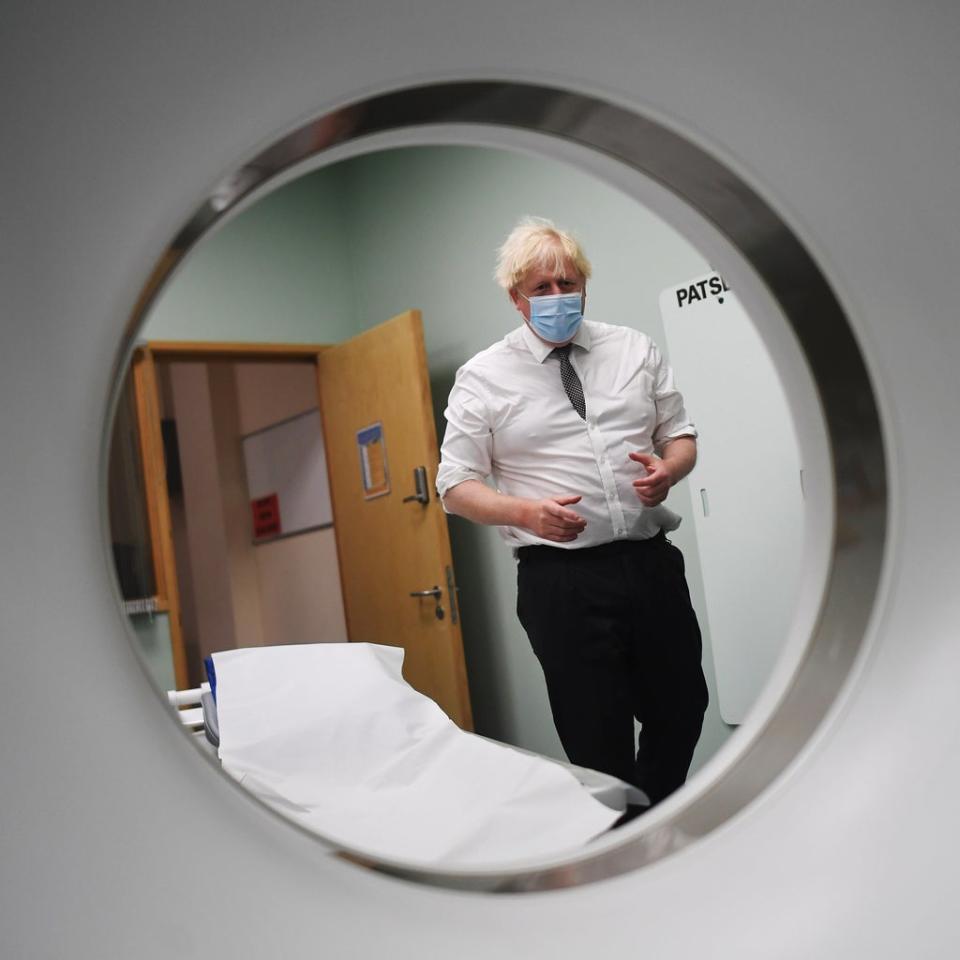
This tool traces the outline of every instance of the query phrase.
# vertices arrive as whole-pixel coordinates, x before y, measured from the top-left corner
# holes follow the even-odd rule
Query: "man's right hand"
[[[580,501],[580,495],[560,495],[537,500],[503,495],[475,479],[469,479],[447,490],[442,501],[447,511],[478,523],[521,527],[529,530],[542,539],[557,542],[568,542],[576,539],[586,526],[586,521],[567,507]]]
[[[525,521],[522,525],[541,538],[556,542],[571,542],[586,528],[586,521],[567,507],[580,501],[581,497],[577,496],[557,496],[527,502]]]

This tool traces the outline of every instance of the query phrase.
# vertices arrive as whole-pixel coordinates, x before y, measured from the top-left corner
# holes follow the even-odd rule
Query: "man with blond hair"
[[[460,368],[449,398],[437,487],[446,510],[478,523],[496,525],[518,558],[518,615],[542,666],[557,732],[571,762],[610,773],[641,788],[655,804],[684,782],[701,727],[708,696],[701,666],[701,636],[685,582],[683,556],[665,537],[681,520],[663,504],[672,485],[689,473],[696,461],[696,431],[675,388],[671,370],[650,338],[634,329],[582,319],[591,267],[576,239],[546,220],[526,218],[512,231],[500,249],[496,276],[524,323]],[[635,739],[634,717],[642,724]]]

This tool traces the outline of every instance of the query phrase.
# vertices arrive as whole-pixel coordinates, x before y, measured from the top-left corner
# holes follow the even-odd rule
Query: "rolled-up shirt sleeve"
[[[696,438],[698,434],[695,426],[685,410],[683,398],[675,384],[672,370],[657,346],[651,342],[649,359],[654,375],[654,398],[656,409],[656,424],[653,434],[654,447],[659,450],[667,441],[683,436]]]
[[[480,384],[473,375],[461,368],[449,397],[445,415],[447,424],[441,448],[441,458],[436,481],[437,493],[441,500],[450,489],[467,480],[478,480],[484,483],[491,474],[492,435],[487,405],[484,400]]]

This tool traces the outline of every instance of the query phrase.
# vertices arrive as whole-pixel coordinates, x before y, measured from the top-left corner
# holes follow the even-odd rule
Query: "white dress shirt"
[[[581,381],[586,401],[586,422],[580,418],[563,389],[558,358],[550,355],[553,348],[538,338],[525,323],[459,368],[445,414],[448,423],[442,446],[436,489],[441,498],[453,487],[467,480],[491,481],[500,493],[534,500],[556,495],[581,495],[581,501],[568,507],[586,520],[586,528],[575,540],[565,543],[549,542],[522,528],[506,526],[498,528],[509,545],[549,544],[555,547],[576,549],[622,539],[644,539],[678,527],[681,518],[663,504],[651,508],[643,507],[631,483],[644,474],[643,466],[627,458],[630,452],[652,453],[670,439],[698,434],[673,383],[673,373],[654,342],[645,334],[629,328],[584,320],[575,336],[569,358]]]

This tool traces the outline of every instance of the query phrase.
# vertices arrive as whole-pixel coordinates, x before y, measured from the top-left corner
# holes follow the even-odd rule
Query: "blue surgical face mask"
[[[520,293],[528,302],[530,306],[529,322],[534,331],[543,339],[552,343],[565,343],[574,337],[582,320],[582,292],[561,294],[527,297]]]

